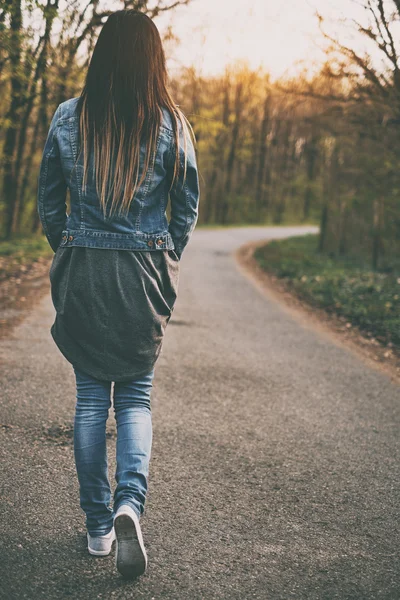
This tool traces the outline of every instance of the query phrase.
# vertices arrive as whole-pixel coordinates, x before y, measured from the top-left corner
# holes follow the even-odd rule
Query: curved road
[[[245,241],[299,234],[300,228],[241,228],[218,230],[197,229],[182,259],[179,296],[157,367],[153,399],[154,436],[148,498],[142,525],[149,556],[149,570],[138,582],[127,583],[118,576],[111,557],[96,559],[86,554],[84,520],[79,505],[71,436],[75,394],[72,368],[59,353],[48,331],[54,317],[50,296],[45,297],[8,340],[0,342],[2,377],[1,410],[1,491],[2,497],[0,598],[58,599],[131,598],[184,600],[209,599],[399,599],[399,388],[385,375],[370,369],[354,354],[296,320],[275,301],[264,296],[238,269],[231,253]],[[113,478],[115,430],[113,420],[109,426],[110,474]]]

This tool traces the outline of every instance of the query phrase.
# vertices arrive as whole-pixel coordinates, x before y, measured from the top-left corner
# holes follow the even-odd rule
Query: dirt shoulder
[[[395,352],[381,345],[377,340],[368,338],[357,327],[351,326],[346,319],[330,313],[321,308],[311,306],[288,288],[284,281],[262,269],[254,257],[254,253],[257,248],[266,244],[266,239],[248,243],[240,247],[234,254],[238,267],[256,286],[261,292],[281,303],[284,308],[306,327],[317,328],[321,334],[330,336],[336,344],[344,345],[365,361],[372,367],[380,370],[389,376],[393,380],[400,383],[400,356]]]
[[[1,257],[1,272],[2,276],[0,280],[0,339],[9,336],[15,326],[19,324],[36,305],[39,300],[49,291],[49,270],[51,263],[51,259],[47,257],[40,257],[36,260],[28,264],[20,264],[7,257]]]

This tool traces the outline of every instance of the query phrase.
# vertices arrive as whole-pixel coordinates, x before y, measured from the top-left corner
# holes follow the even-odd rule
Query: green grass
[[[51,258],[54,254],[47,240],[44,236],[32,236],[30,237],[13,238],[12,240],[4,240],[0,241],[0,279],[12,274],[12,273],[23,265],[28,267],[40,258]]]
[[[374,272],[364,264],[362,260],[352,259],[333,258],[317,252],[317,235],[307,235],[268,243],[255,251],[255,258],[263,269],[285,280],[288,286],[309,303],[346,318],[348,322],[366,332],[385,344],[392,343],[395,348],[400,349],[400,271],[384,272]]]
[[[53,252],[45,237],[37,235],[37,236],[14,238],[8,241],[4,240],[0,242],[0,257],[12,257],[22,262],[29,260],[29,261],[33,261],[40,257],[52,257]]]
[[[214,223],[210,224],[204,223],[199,223],[196,225],[196,229],[218,229],[241,228],[249,228],[272,227],[277,228],[294,227],[298,227],[315,226],[319,224],[311,221],[301,222],[300,224],[298,220],[289,221],[280,224],[276,224],[272,222],[258,223],[245,223],[247,222],[239,223],[218,224]]]

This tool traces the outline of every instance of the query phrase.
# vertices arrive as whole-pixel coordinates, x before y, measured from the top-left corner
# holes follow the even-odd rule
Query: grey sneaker
[[[98,536],[94,537],[87,533],[88,545],[88,550],[91,555],[98,556],[106,556],[110,554],[112,547],[113,542],[115,539],[115,531],[113,526],[111,531],[107,534],[102,536]]]
[[[143,540],[139,519],[135,511],[129,505],[121,505],[117,511],[114,521],[117,542],[116,561],[116,566],[119,572],[126,578],[134,578],[143,574],[147,567],[147,556]]]

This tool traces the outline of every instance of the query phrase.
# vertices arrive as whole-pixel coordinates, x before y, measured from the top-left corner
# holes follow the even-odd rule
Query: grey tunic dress
[[[112,381],[128,381],[150,372],[154,367],[161,350],[165,330],[172,313],[177,295],[179,275],[179,258],[173,250],[142,251],[120,250],[80,247],[59,247],[54,256],[50,271],[51,292],[56,314],[55,321],[51,328],[51,333],[56,344],[67,360],[78,369],[87,373],[97,379]]]

